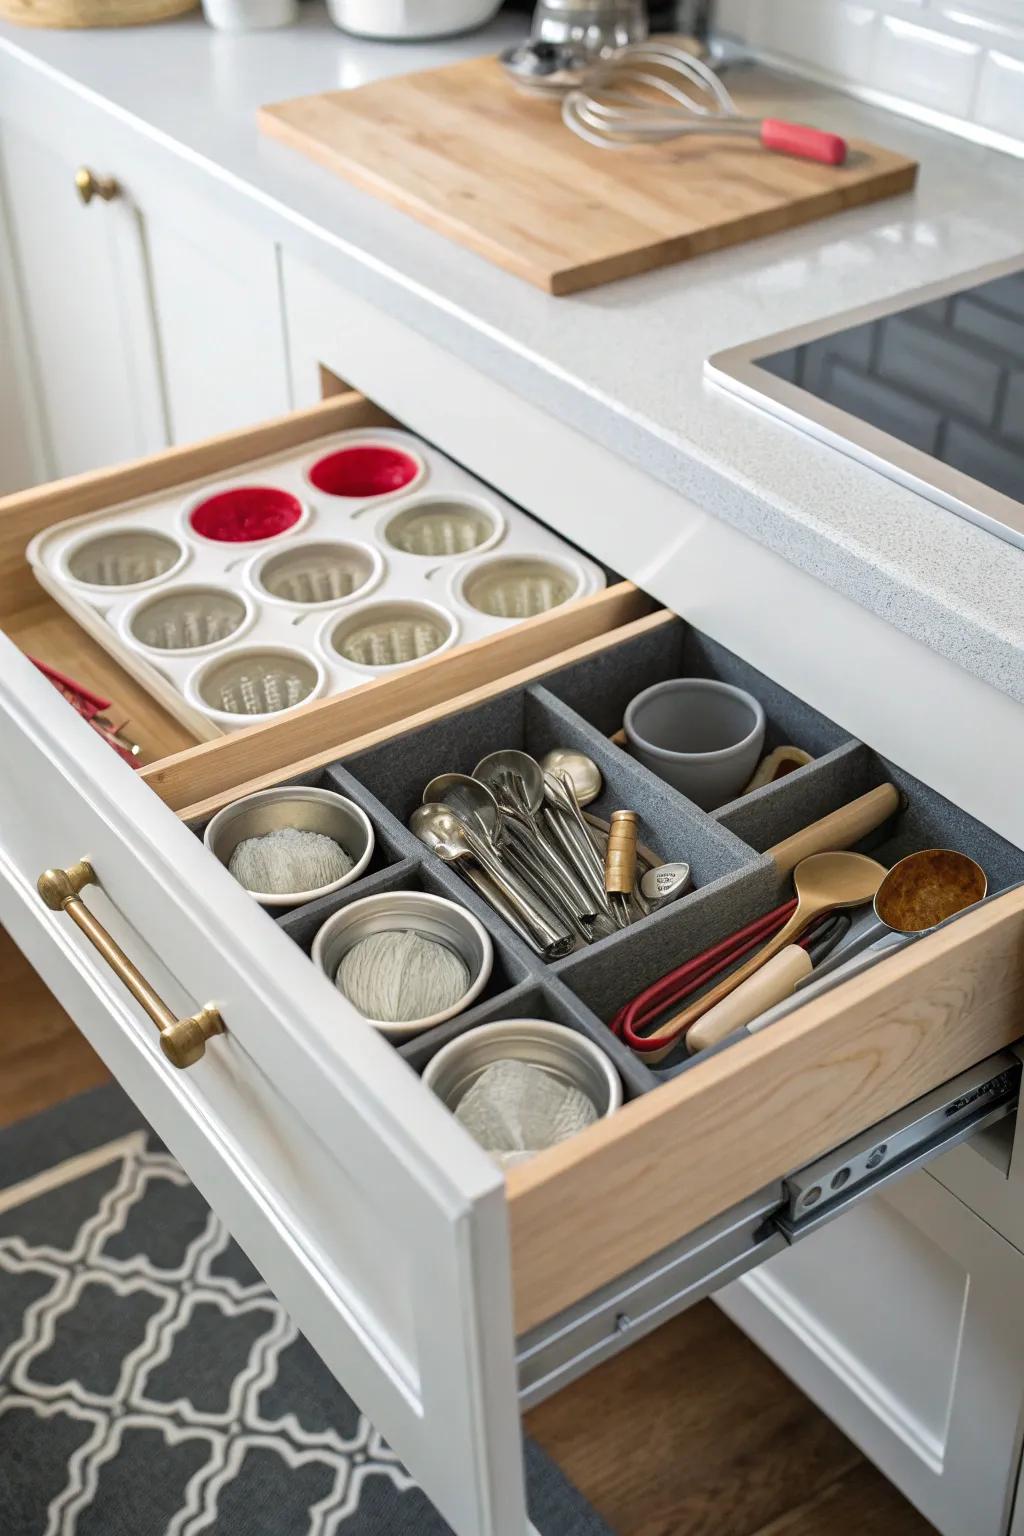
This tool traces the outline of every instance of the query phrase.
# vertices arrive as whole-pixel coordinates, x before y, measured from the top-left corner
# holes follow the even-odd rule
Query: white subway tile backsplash
[[[971,107],[981,56],[980,45],[892,16],[883,16],[875,42],[873,65],[873,83],[881,90],[956,116],[967,116]]]
[[[1024,56],[1024,4],[1022,4],[1015,22],[954,6],[946,7],[934,18],[938,24],[956,34],[977,42],[984,50],[1001,49],[1015,56]]]
[[[930,109],[1024,143],[1024,0],[718,0],[718,27],[743,39],[754,49],[785,59],[794,69],[859,87],[878,90],[908,106]]]
[[[1004,134],[1024,140],[1024,58],[1016,59],[999,52],[991,52],[982,63],[976,107],[976,122]]]
[[[837,59],[842,60],[843,72],[859,76],[869,70],[877,14],[871,7],[839,0],[835,3],[823,3],[819,0],[774,0],[765,18],[764,45],[777,52],[829,71]]]

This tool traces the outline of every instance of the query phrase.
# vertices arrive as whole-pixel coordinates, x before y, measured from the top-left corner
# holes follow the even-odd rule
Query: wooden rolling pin
[[[901,808],[902,800],[899,790],[892,783],[886,782],[811,824],[765,851],[774,862],[780,874],[789,874],[799,862],[813,854],[848,849],[878,827]]]

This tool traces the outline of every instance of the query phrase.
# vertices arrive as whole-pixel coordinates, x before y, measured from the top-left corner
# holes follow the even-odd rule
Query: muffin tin
[[[601,568],[427,444],[393,428],[341,432],[295,451],[255,461],[230,477],[221,476],[50,527],[29,545],[28,558],[40,583],[179,719],[201,738],[240,728],[320,696],[337,693],[597,590],[606,581]]]
[[[688,1059],[680,1047],[654,1069],[640,1061],[608,1030],[607,1022],[624,1002],[655,979],[778,904],[789,888],[764,850],[883,781],[893,781],[907,798],[904,810],[858,846],[888,866],[913,850],[940,845],[959,849],[977,859],[988,873],[990,896],[1024,878],[1024,854],[731,653],[680,620],[632,637],[593,656],[411,732],[397,731],[380,745],[294,780],[335,789],[363,807],[377,830],[377,862],[372,872],[346,889],[280,916],[278,923],[308,954],[316,931],[331,913],[363,895],[397,889],[424,890],[453,897],[472,911],[492,935],[496,962],[488,985],[474,1006],[397,1048],[417,1071],[447,1042],[473,1025],[499,1019],[542,1017],[580,1031],[604,1050],[619,1072],[627,1098],[643,1094],[712,1054]],[[556,744],[578,748],[597,761],[605,781],[601,797],[587,809],[606,819],[615,808],[633,808],[641,816],[641,837],[666,860],[684,859],[692,865],[694,889],[677,901],[628,928],[548,965],[531,952],[461,878],[421,845],[405,826],[429,778],[445,770],[470,772],[482,756],[503,747],[520,747],[539,757]],[[702,811],[611,742],[630,697],[653,683],[680,676],[717,678],[750,691],[763,705],[767,716],[766,753],[782,743],[802,746],[814,759],[788,776],[710,812]]]

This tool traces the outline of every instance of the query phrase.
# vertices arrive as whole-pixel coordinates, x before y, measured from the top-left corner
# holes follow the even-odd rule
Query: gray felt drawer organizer
[[[459,711],[297,780],[334,789],[361,804],[376,828],[377,842],[372,868],[356,884],[280,916],[277,923],[308,953],[318,927],[337,909],[362,897],[396,888],[422,889],[455,898],[477,914],[494,939],[495,965],[486,993],[472,1008],[397,1048],[418,1071],[445,1042],[476,1024],[502,1018],[542,1017],[577,1028],[606,1050],[622,1076],[627,1097],[635,1097],[696,1063],[677,1050],[656,1068],[647,1068],[608,1030],[606,1021],[639,990],[788,897],[791,879],[781,879],[763,850],[885,780],[892,780],[906,796],[906,808],[860,846],[888,866],[913,850],[937,846],[958,848],[976,859],[988,873],[990,895],[1024,877],[1024,854],[741,660],[681,621],[643,634],[469,709]],[[691,863],[694,891],[631,927],[548,965],[530,951],[464,881],[421,845],[405,826],[429,779],[444,770],[470,772],[481,756],[513,746],[539,757],[556,745],[577,747],[597,761],[605,781],[603,795],[589,809],[606,818],[617,808],[639,812],[642,840],[665,859]],[[815,760],[782,780],[706,814],[610,742],[633,695],[653,683],[685,675],[718,678],[745,688],[762,701],[768,721],[765,750],[791,743],[809,751]]]

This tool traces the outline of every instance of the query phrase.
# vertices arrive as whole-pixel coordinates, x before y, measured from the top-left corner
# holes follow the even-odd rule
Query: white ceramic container
[[[404,40],[425,39],[453,35],[483,26],[495,16],[500,6],[500,0],[328,0],[328,13],[339,28],[359,36],[382,40]]]

